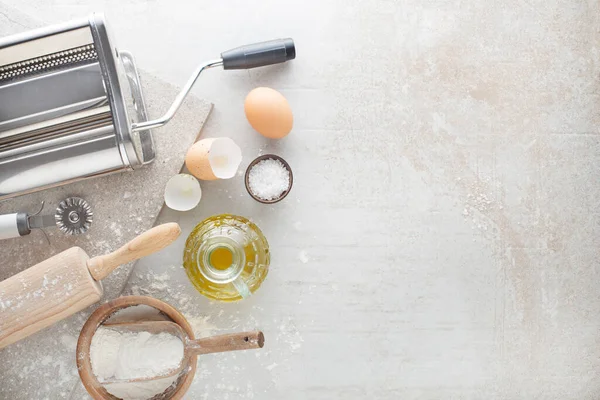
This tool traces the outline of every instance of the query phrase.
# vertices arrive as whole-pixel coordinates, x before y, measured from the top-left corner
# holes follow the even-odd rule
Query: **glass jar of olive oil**
[[[266,277],[269,268],[270,256],[267,240],[258,227],[247,219],[243,217],[227,214],[209,217],[194,228],[186,241],[183,264],[189,279],[199,292],[209,298],[222,301],[236,301],[247,297],[257,290]]]

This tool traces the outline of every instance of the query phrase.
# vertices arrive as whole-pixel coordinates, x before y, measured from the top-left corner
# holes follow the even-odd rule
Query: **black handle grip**
[[[247,69],[274,64],[281,63],[295,58],[295,48],[294,41],[290,38],[285,39],[280,39],[247,45],[226,51],[221,54],[224,69]]]
[[[27,214],[23,212],[18,212],[16,216],[16,223],[19,234],[21,236],[29,235],[31,233],[31,229],[29,227],[28,218],[28,214]]]

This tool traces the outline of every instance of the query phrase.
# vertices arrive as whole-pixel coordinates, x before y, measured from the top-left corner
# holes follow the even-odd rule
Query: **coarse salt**
[[[281,161],[276,159],[266,159],[259,162],[251,168],[248,178],[248,183],[250,191],[257,197],[263,200],[268,201],[276,199],[282,195],[285,191],[289,189],[290,181],[290,176],[289,172]]]

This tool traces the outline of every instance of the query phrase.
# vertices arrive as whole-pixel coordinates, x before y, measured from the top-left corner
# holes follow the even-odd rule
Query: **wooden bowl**
[[[91,340],[97,329],[101,325],[116,312],[125,308],[138,305],[146,305],[157,309],[165,316],[182,327],[190,339],[194,339],[193,330],[183,315],[169,304],[154,298],[143,296],[124,296],[109,302],[101,306],[92,313],[83,327],[80,333],[77,345],[76,360],[81,381],[92,398],[96,400],[117,400],[118,398],[107,392],[92,371],[90,357]],[[164,399],[177,400],[182,398],[189,388],[195,375],[197,364],[197,356],[193,356],[190,360],[189,369],[177,381],[175,387],[165,392]]]
[[[288,195],[291,190],[293,183],[293,174],[290,166],[282,157],[272,154],[267,154],[258,157],[251,162],[247,168],[245,174],[245,186],[250,196],[255,200],[261,203],[266,204],[271,204],[276,203],[284,199]],[[284,166],[289,173],[290,181],[288,188],[278,197],[274,199],[270,200],[265,200],[258,197],[252,192],[249,186],[249,175],[252,168],[258,163],[267,159],[274,159],[280,161]]]

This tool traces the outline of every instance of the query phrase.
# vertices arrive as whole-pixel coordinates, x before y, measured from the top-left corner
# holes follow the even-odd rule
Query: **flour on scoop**
[[[100,325],[92,339],[90,350],[90,356],[93,372],[100,383],[115,380],[129,380],[162,376],[176,369],[180,364],[184,356],[184,346],[180,338],[168,333],[153,334],[149,332],[133,332],[123,331]],[[125,400],[142,399],[147,399],[164,391],[176,381],[177,376],[167,378],[133,383],[120,383],[106,384],[105,388],[112,394]]]

